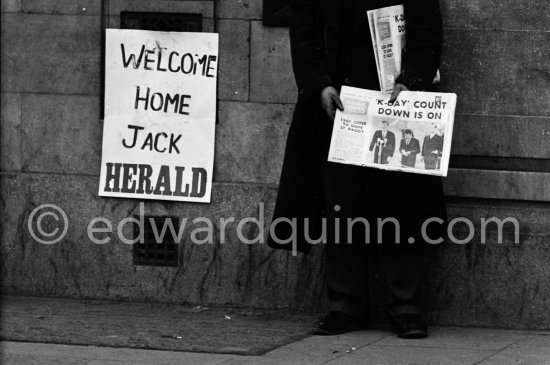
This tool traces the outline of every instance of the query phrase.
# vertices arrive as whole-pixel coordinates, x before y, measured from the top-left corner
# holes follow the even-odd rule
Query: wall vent
[[[139,242],[133,245],[133,261],[134,265],[173,267],[177,267],[179,260],[178,250],[179,245],[175,240],[168,226],[161,241],[157,242],[151,223],[152,221],[156,228],[157,235],[161,234],[164,224],[169,224],[165,221],[170,219],[176,233],[179,232],[180,222],[177,217],[165,216],[144,216],[144,238],[143,243]],[[134,238],[138,237],[139,233],[139,226],[136,222],[134,225]],[[134,217],[139,220],[139,216]]]
[[[120,13],[121,19],[121,29],[136,29],[158,31],[187,32],[202,32],[202,14],[176,13],[135,12],[129,12],[125,11]]]

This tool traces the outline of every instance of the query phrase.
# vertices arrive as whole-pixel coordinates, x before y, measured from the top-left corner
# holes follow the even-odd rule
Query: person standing
[[[388,130],[389,122],[385,120],[381,121],[382,129],[375,132],[372,139],[369,149],[369,151],[374,151],[374,163],[384,164],[388,164],[388,159],[392,157],[394,153],[395,147],[395,137],[394,133]]]
[[[405,129],[403,132],[404,137],[401,141],[399,150],[402,155],[401,162],[403,166],[415,168],[417,155],[420,151],[420,147],[419,142],[416,138],[413,138],[413,132],[409,129]]]
[[[327,227],[325,251],[327,292],[329,311],[316,325],[315,333],[329,335],[343,333],[363,325],[368,320],[369,286],[369,262],[378,261],[388,290],[387,308],[391,316],[392,328],[402,339],[427,337],[427,328],[422,316],[420,301],[420,289],[425,266],[430,256],[429,246],[422,237],[422,224],[427,218],[436,217],[445,220],[446,215],[440,177],[398,172],[327,162],[332,127],[336,108],[344,110],[339,95],[340,86],[345,85],[368,89],[380,90],[366,12],[372,9],[401,4],[405,9],[407,39],[401,73],[397,79],[391,99],[395,100],[401,90],[428,90],[439,66],[442,39],[440,10],[437,0],[374,1],[308,0],[291,0],[292,16],[290,31],[292,65],[298,89],[298,97],[287,139],[283,164],[268,243],[270,247],[278,249],[295,249],[306,254],[311,248],[311,238],[322,237],[324,222]],[[424,233],[433,239],[443,235],[443,224],[429,224]],[[400,230],[382,228],[381,220],[393,218],[399,222]],[[355,218],[365,220],[364,229],[351,223]],[[366,244],[372,235],[382,244]],[[371,232],[382,232],[379,238]]]
[[[438,168],[439,162],[442,155],[443,143],[443,139],[438,133],[438,126],[436,123],[432,123],[432,128],[429,134],[425,136],[423,143],[422,151],[422,155],[424,160],[425,169],[429,170],[433,170]]]

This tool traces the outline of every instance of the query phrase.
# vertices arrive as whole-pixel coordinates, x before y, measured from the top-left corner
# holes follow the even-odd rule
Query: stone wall
[[[308,256],[294,256],[258,245],[244,245],[231,228],[226,243],[193,245],[187,237],[180,250],[180,266],[175,269],[132,265],[132,248],[112,235],[110,244],[94,245],[86,236],[87,223],[100,215],[116,223],[140,211],[138,200],[98,198],[97,194],[101,153],[100,89],[102,12],[107,26],[118,28],[120,10],[202,13],[204,30],[220,32],[220,54],[214,185],[211,205],[144,201],[147,215],[173,215],[191,218],[258,217],[258,204],[265,203],[266,224],[272,211],[287,132],[296,96],[289,55],[288,28],[263,27],[261,0],[186,1],[182,0],[103,0],[88,0],[68,1],[2,0],[1,51],[1,101],[2,291],[6,293],[83,298],[101,298],[213,304],[229,304],[320,310],[324,307],[322,249],[316,249]],[[550,328],[550,280],[547,272],[550,255],[550,105],[549,101],[550,13],[545,0],[514,1],[441,0],[446,29],[441,90],[456,92],[459,98],[453,148],[453,167],[445,183],[450,218],[464,216],[478,222],[481,217],[517,217],[521,224],[520,244],[512,244],[510,231],[505,236],[505,244],[497,244],[493,226],[488,243],[482,246],[477,232],[474,244],[441,246],[429,275],[429,318],[433,323],[509,327]],[[26,228],[28,214],[37,206],[47,203],[57,204],[68,214],[70,226],[65,240],[51,246],[34,243]],[[256,234],[253,224],[244,230],[251,237]]]

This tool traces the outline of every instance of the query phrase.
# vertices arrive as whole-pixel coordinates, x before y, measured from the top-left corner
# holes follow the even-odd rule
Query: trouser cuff
[[[345,313],[353,317],[354,319],[359,320],[365,317],[365,307],[363,306],[343,301],[331,301],[329,305],[329,311],[336,311]]]
[[[408,304],[404,305],[400,305],[390,308],[390,311],[393,316],[395,316],[403,314],[421,314],[421,310],[420,310],[419,306],[411,304]]]

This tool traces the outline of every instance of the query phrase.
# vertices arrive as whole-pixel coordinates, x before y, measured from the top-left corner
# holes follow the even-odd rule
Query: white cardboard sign
[[[99,196],[199,202],[208,203],[211,197],[215,134],[216,92],[218,57],[218,34],[107,29],[106,38],[105,83],[105,110]]]

